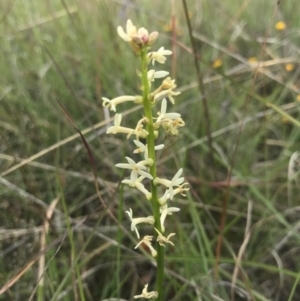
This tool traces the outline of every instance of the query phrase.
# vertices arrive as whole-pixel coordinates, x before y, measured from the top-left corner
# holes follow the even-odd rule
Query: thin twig
[[[213,157],[214,152],[211,133],[210,124],[210,118],[205,91],[203,79],[200,68],[199,60],[199,56],[197,53],[197,49],[194,37],[193,36],[192,29],[190,21],[188,14],[188,10],[186,0],[182,0],[183,5],[187,24],[191,43],[193,51],[194,62],[197,75],[198,86],[200,94],[202,99],[202,103],[204,112],[203,112],[206,129],[206,131],[208,139],[208,143],[210,151],[209,155],[212,168],[214,165],[214,155]]]

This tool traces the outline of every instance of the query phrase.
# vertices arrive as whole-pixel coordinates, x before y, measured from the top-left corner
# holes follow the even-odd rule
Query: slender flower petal
[[[143,217],[137,218],[133,218],[133,213],[131,208],[130,207],[129,211],[126,211],[131,221],[131,231],[135,231],[137,235],[138,238],[140,238],[139,232],[138,231],[136,225],[141,223],[145,223],[153,225],[155,221],[153,216]]]
[[[161,145],[158,145],[154,147],[156,151],[157,150],[160,150],[164,148],[164,144],[159,144]]]
[[[133,140],[133,141],[138,148],[136,150],[135,149],[133,153],[139,153],[146,152],[147,150],[147,144],[145,145],[141,142],[137,140]]]
[[[157,78],[162,78],[168,75],[170,73],[166,71],[161,70],[163,71],[155,71],[154,69],[150,69],[152,70],[149,70],[147,74],[148,80],[150,82],[155,82],[153,81]]]
[[[166,203],[164,206],[160,207],[160,214],[161,212],[160,220],[162,231],[163,233],[165,230],[164,224],[165,220],[165,219],[167,215],[172,215],[172,213],[180,211],[180,208],[174,207],[168,207]]]
[[[157,256],[157,252],[153,247],[151,243],[153,236],[148,236],[147,234],[135,247],[134,249],[137,249],[140,245],[144,243],[150,250],[151,252],[152,257],[156,257]]]
[[[146,189],[142,183],[138,182],[136,182],[135,185],[136,188],[143,193],[144,193],[145,196],[147,200],[151,201],[152,197],[152,193],[151,193]]]
[[[166,179],[155,178],[153,182],[154,182],[155,185],[160,184],[161,184],[168,188],[169,189],[170,199],[172,200],[174,195],[173,188],[174,186],[178,186],[182,184],[184,181],[184,177],[180,177],[183,171],[182,167],[175,175],[171,181]]]
[[[148,285],[147,283],[142,291],[142,293],[143,294],[134,296],[134,299],[142,298],[151,299],[156,299],[158,296],[158,292],[154,291],[149,292],[147,291],[148,289]]]

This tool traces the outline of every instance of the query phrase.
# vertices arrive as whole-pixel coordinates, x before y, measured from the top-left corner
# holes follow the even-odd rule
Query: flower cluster
[[[153,225],[153,235],[147,235],[142,238],[136,246],[137,249],[142,244],[147,246],[152,256],[155,257],[159,256],[157,248],[163,247],[167,244],[174,245],[170,238],[176,234],[171,232],[167,237],[164,236],[165,228],[165,221],[168,216],[179,211],[181,209],[169,205],[169,201],[173,199],[176,194],[186,195],[184,193],[189,190],[188,184],[184,182],[184,178],[181,176],[184,170],[180,169],[171,180],[157,177],[156,172],[156,156],[155,152],[164,149],[164,144],[155,145],[155,141],[161,131],[174,136],[178,135],[178,130],[185,125],[179,113],[167,113],[167,98],[172,104],[176,103],[173,97],[181,93],[173,90],[177,87],[174,80],[168,77],[168,71],[157,71],[153,69],[147,69],[151,63],[153,67],[156,62],[160,64],[164,64],[167,56],[172,54],[172,52],[161,47],[156,51],[148,51],[158,37],[158,32],[152,32],[150,35],[145,28],[136,29],[132,22],[128,19],[126,28],[126,32],[119,26],[117,30],[120,37],[125,41],[129,43],[134,53],[140,58],[142,67],[138,74],[141,78],[143,95],[130,96],[130,95],[121,96],[111,99],[103,97],[103,106],[114,112],[117,112],[117,106],[125,102],[131,102],[144,105],[144,117],[136,123],[135,129],[121,126],[122,116],[120,112],[115,114],[114,125],[107,129],[107,134],[126,134],[128,139],[134,134],[135,138],[133,141],[136,147],[133,153],[138,154],[143,153],[143,160],[137,162],[128,156],[126,157],[127,163],[118,163],[116,166],[130,171],[130,177],[121,182],[135,188],[145,196],[146,200],[151,202],[153,214],[145,217],[134,217],[131,207],[126,213],[131,220],[131,230],[135,232],[139,240],[140,236],[137,226],[141,224],[148,224]],[[146,284],[141,295],[138,295],[133,298],[144,298],[148,299],[157,298],[161,292],[152,291],[148,293],[148,284]],[[153,82],[158,79],[163,79],[161,85],[153,91],[150,90]],[[154,106],[161,100],[161,110],[154,114]],[[159,190],[155,187],[159,185],[163,188],[161,198],[157,194]],[[146,139],[146,143],[141,143],[140,138]],[[156,242],[155,246],[151,245],[154,240]],[[149,192],[148,187],[152,187]]]

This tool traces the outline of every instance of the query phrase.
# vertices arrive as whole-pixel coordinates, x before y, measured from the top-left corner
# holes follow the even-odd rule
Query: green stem
[[[147,127],[148,134],[147,139],[148,157],[153,159],[154,163],[150,168],[150,173],[153,177],[154,180],[157,176],[156,160],[155,151],[155,137],[152,114],[152,107],[151,103],[148,98],[150,93],[150,89],[147,75],[148,69],[147,50],[148,49],[144,48],[141,53],[141,66],[142,76],[143,98],[144,112],[145,116],[149,121]],[[158,292],[158,296],[157,301],[163,301],[162,297],[164,272],[164,248],[157,243],[157,255],[156,259],[157,263],[156,284],[156,291]],[[158,199],[157,187],[151,180],[151,186],[152,200],[151,200],[154,219],[155,219],[155,227],[158,231],[162,232],[160,220],[160,205]],[[155,238],[157,235],[155,231]]]

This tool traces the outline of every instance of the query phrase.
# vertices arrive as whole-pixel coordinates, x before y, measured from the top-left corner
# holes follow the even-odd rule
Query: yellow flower
[[[255,57],[249,57],[248,60],[249,63],[253,63],[257,62],[257,58]]]
[[[214,69],[220,68],[223,64],[222,60],[220,59],[216,59],[215,61],[214,59],[213,66]]]
[[[296,100],[300,102],[300,94],[298,94],[296,98]]]
[[[276,23],[275,26],[276,30],[281,31],[286,29],[286,25],[285,22],[281,21],[280,21]]]
[[[285,65],[285,70],[289,72],[293,71],[294,69],[294,65],[290,63],[289,63]]]

